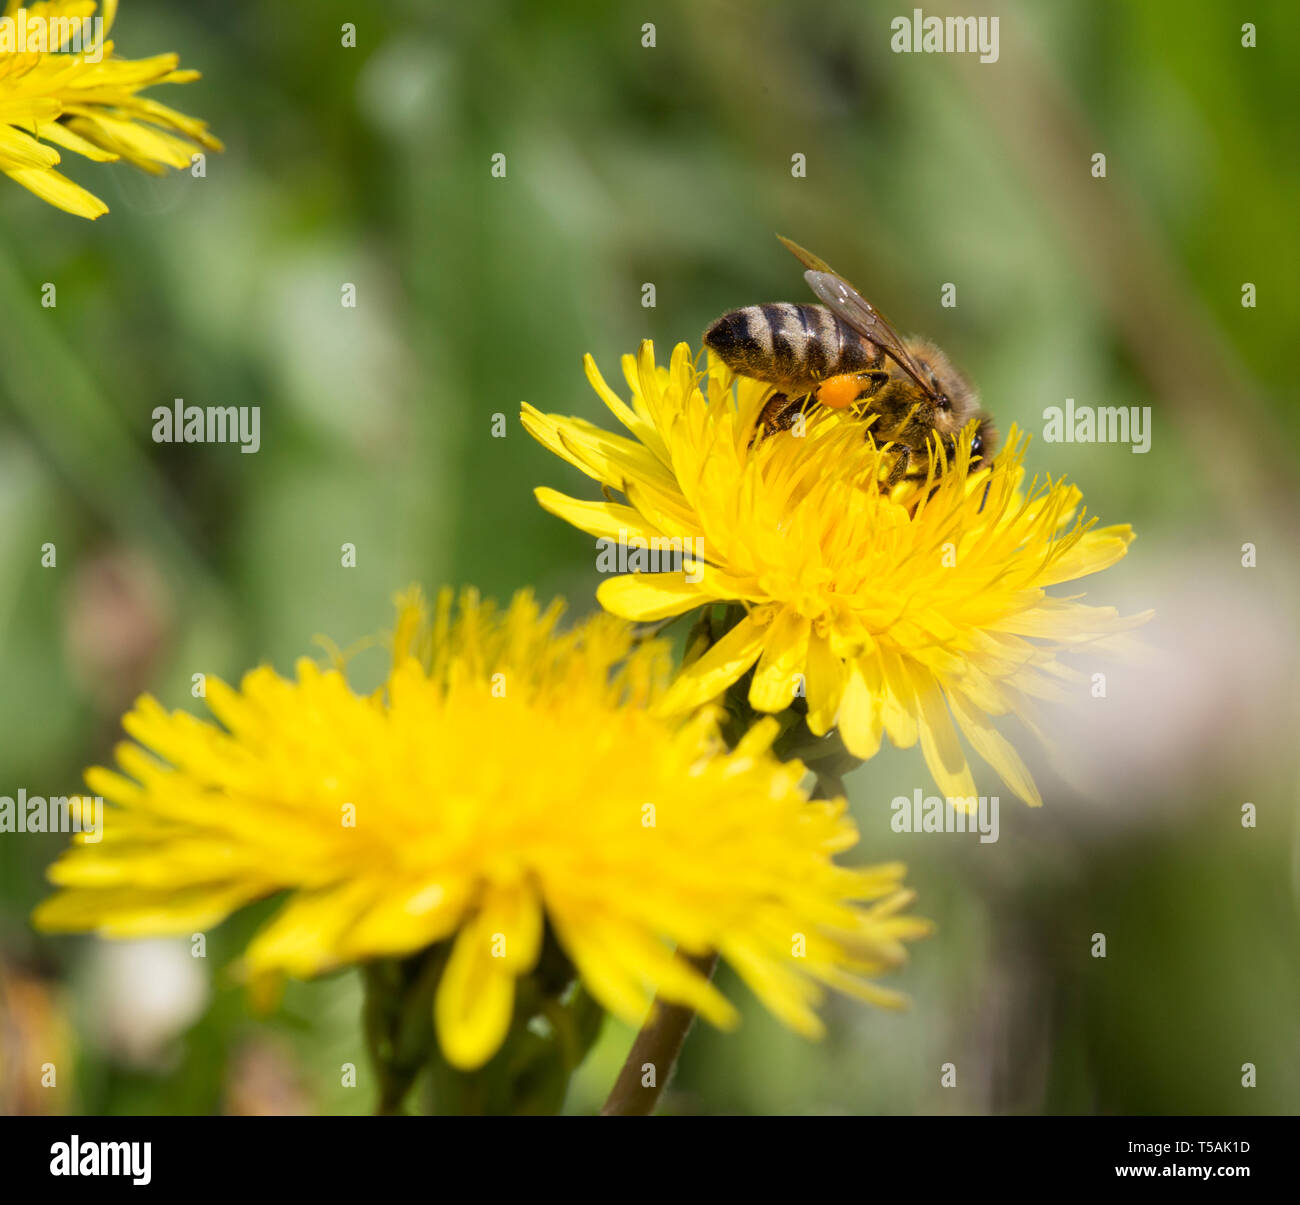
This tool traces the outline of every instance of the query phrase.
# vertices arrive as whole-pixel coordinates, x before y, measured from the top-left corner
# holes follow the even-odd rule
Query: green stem
[[[696,1014],[691,1008],[656,997],[647,1020],[638,1033],[600,1115],[605,1116],[646,1116],[653,1113],[673,1071]],[[832,740],[814,737],[807,731],[805,713],[789,709],[780,716],[783,726],[773,752],[784,760],[805,759],[816,779],[812,798],[827,799],[844,793],[843,774],[860,763],[845,751],[837,736]],[[731,687],[722,700],[726,716],[721,733],[732,748],[759,718],[747,700],[752,675],[747,675]],[[719,622],[715,622],[712,607],[703,609],[687,640],[686,663],[698,657],[745,616],[744,608],[734,604],[727,607]],[[707,979],[711,978],[719,961],[716,953],[695,957],[679,956]]]
[[[445,951],[437,948],[404,960],[386,959],[369,963],[363,968],[365,979],[364,1025],[371,1058],[379,1084],[379,1093],[375,1111],[378,1116],[399,1114],[414,1082],[428,1060],[434,1044],[432,1025],[432,996],[445,960]]]
[[[689,1007],[656,999],[650,1018],[639,1032],[602,1111],[601,1116],[647,1116],[653,1113],[674,1069],[682,1047],[695,1018],[695,1011]],[[711,954],[699,957],[679,956],[707,979],[712,977],[719,956]],[[651,1082],[644,1083],[648,1074]]]
[[[647,1116],[652,1114],[675,1068],[677,1060],[695,1018],[695,1011],[689,1007],[656,997],[646,1022],[638,1033],[602,1110],[601,1116]],[[711,606],[702,611],[688,639],[686,653],[687,663],[700,656],[743,617],[743,607],[728,606],[720,624],[714,624]],[[723,728],[724,737],[732,747],[755,719],[747,700],[748,682],[743,680],[728,691],[723,703],[729,717]],[[718,963],[718,954],[687,956],[679,952],[678,956],[707,979],[711,979]]]

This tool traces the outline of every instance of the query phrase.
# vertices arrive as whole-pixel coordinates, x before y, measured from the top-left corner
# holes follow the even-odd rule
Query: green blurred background
[[[262,660],[287,670],[320,632],[344,647],[388,625],[392,593],[412,580],[565,594],[582,614],[596,586],[593,541],[542,513],[530,491],[545,483],[591,497],[591,484],[537,447],[517,424],[519,402],[600,419],[580,366],[589,350],[614,382],[620,355],[652,336],[664,355],[726,308],[805,295],[798,268],[772,237],[777,230],[815,249],[851,277],[904,328],[932,336],[972,375],[1004,432],[1013,420],[1032,433],[1029,468],[1078,481],[1091,511],[1140,533],[1127,561],[1089,585],[1092,600],[1156,611],[1149,664],[1106,666],[1108,693],[1053,719],[1065,752],[1037,769],[1048,804],[1038,812],[1006,799],[996,845],[959,835],[893,835],[888,801],[928,784],[918,751],[887,751],[849,779],[865,859],[902,858],[936,931],[894,980],[915,1002],[902,1016],[829,1001],[830,1037],[815,1045],[781,1029],[727,976],[746,1018],[737,1034],[695,1031],[664,1107],[677,1112],[1289,1112],[1300,1110],[1300,856],[1296,818],[1296,401],[1298,127],[1293,74],[1300,32],[1292,4],[1104,3],[924,5],[926,14],[998,14],[1001,57],[891,54],[889,21],[912,6],[829,0],[810,5],[701,0],[623,4],[318,0],[300,5],[124,0],[114,34],[128,58],[174,49],[205,78],[160,98],[208,121],[227,145],[200,180],[64,159],[69,174],[107,200],[112,212],[91,225],[0,182],[0,795],[71,792],[84,766],[109,758],[121,712],[141,689],[186,707],[196,671],[232,678]],[[359,1033],[356,973],[292,987],[279,1014],[260,1021],[223,970],[260,917],[243,914],[212,934],[204,962],[180,942],[126,946],[34,936],[26,919],[63,837],[0,835],[0,1112],[367,1112],[374,1103]],[[195,405],[260,405],[263,447],[154,445],[150,411],[178,396]],[[1153,448],[1043,442],[1043,410],[1072,396],[1079,405],[1151,405]],[[575,1082],[567,1108],[591,1112],[613,1080],[631,1031],[612,1024]],[[45,1061],[59,1065],[56,1090],[33,1083]],[[358,1064],[360,1087],[340,1087],[339,1064]],[[1258,47],[1241,47],[1245,19],[1258,24]],[[43,283],[57,284],[58,308],[40,307]],[[357,545],[357,568],[340,568],[343,542]],[[357,49],[340,46],[346,21],[357,23]]]

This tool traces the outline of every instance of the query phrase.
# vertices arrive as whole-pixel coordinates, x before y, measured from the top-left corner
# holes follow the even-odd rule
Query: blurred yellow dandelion
[[[600,613],[569,632],[557,631],[558,604],[542,612],[528,594],[518,594],[503,614],[466,592],[457,607],[444,591],[430,617],[414,592],[401,602],[389,680],[375,695],[356,694],[340,671],[302,660],[292,681],[264,667],[247,674],[238,690],[209,679],[207,701],[219,724],[166,710],[146,696],[123,721],[132,739],[117,749],[118,770],[91,769],[86,783],[108,802],[100,844],[77,842],[48,872],[60,889],[34,915],[39,928],[125,937],[204,930],[248,902],[283,891],[289,899],[245,951],[249,971],[310,976],[342,965],[452,943],[434,1005],[437,1034],[448,1061],[461,1068],[478,1067],[498,1049],[509,1028],[518,980],[534,967],[547,923],[596,1001],[630,1023],[640,1023],[655,991],[725,1027],[736,1020],[734,1007],[675,952],[720,954],[783,1021],[809,1035],[821,1030],[813,1008],[826,985],[885,1006],[898,999],[868,979],[902,961],[902,940],[924,934],[926,924],[906,915],[901,866],[846,869],[832,860],[858,840],[843,800],[809,801],[803,767],[771,756],[775,723],[764,719],[729,752],[708,709],[680,723],[654,711],[666,688],[670,657],[659,642],[637,643],[627,623]]]
[[[105,0],[97,16],[95,0],[52,0],[27,6],[8,0],[0,25],[0,170],[50,204],[79,216],[94,219],[109,210],[102,200],[55,170],[61,159],[58,147],[100,163],[124,159],[146,171],[160,175],[165,167],[188,168],[195,148],[223,149],[204,123],[138,93],[156,84],[183,83],[200,78],[197,71],[179,69],[176,54],[164,54],[141,60],[120,59],[105,36],[116,15],[117,0]]]
[[[923,485],[880,490],[893,454],[864,437],[862,426],[823,410],[809,415],[805,433],[752,438],[769,386],[732,375],[715,360],[701,377],[685,344],[676,347],[669,369],[656,366],[652,344],[644,343],[637,357],[623,357],[631,405],[616,396],[587,357],[590,384],[631,436],[613,435],[588,422],[523,407],[523,424],[544,446],[627,500],[581,501],[543,487],[535,492],[544,508],[596,537],[658,549],[669,544],[702,550],[701,562],[677,572],[625,573],[602,582],[597,596],[607,611],[632,620],[658,620],[718,601],[743,603],[746,615],[678,678],[662,707],[685,711],[714,699],[753,668],[748,702],[759,712],[780,712],[806,697],[808,726],[819,737],[837,726],[848,753],[862,760],[875,755],[885,734],[899,748],[920,744],[928,767],[947,797],[967,800],[979,794],[958,731],[1018,796],[1035,805],[1042,801],[1026,765],[991,719],[1012,713],[1034,729],[1034,702],[1062,697],[1082,676],[1060,663],[1060,651],[1113,635],[1145,620],[1046,593],[1049,587],[1100,571],[1123,557],[1134,535],[1128,526],[1097,527],[1079,512],[1080,490],[1061,482],[1024,482],[1024,439],[1014,431],[993,464],[970,473],[970,431],[960,440],[952,470]]]

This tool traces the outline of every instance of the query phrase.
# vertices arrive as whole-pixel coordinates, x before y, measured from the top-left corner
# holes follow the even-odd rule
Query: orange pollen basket
[[[863,383],[857,374],[843,374],[828,378],[821,383],[816,393],[817,401],[822,405],[831,409],[847,409],[856,402],[863,389]]]

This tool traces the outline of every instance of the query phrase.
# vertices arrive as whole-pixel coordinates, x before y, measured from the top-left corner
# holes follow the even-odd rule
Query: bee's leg
[[[793,422],[794,405],[791,399],[784,392],[774,392],[764,405],[759,416],[758,425],[762,427],[765,434],[772,434],[785,429]]]
[[[815,403],[810,396],[793,399],[783,392],[776,392],[768,400],[760,413],[755,433],[750,442],[751,446],[758,440],[760,429],[764,438],[789,429],[794,425],[799,414]]]
[[[882,489],[886,491],[890,490],[902,480],[906,475],[910,464],[912,449],[904,445],[900,447],[899,452]]]
[[[887,371],[871,370],[856,374],[860,386],[855,401],[860,402],[875,398],[890,381],[890,375]]]

